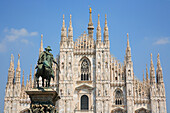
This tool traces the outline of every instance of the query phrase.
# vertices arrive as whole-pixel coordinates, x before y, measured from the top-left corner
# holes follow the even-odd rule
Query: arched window
[[[118,105],[122,105],[123,103],[123,95],[122,91],[118,90],[115,92],[115,104]]]
[[[89,80],[90,74],[90,72],[89,63],[87,59],[83,59],[82,63],[81,64],[81,80]]]
[[[81,110],[88,110],[89,108],[89,100],[87,95],[83,95],[81,98]]]

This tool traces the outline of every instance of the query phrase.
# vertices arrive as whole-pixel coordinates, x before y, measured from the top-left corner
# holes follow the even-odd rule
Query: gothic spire
[[[12,53],[11,56],[10,66],[8,70],[8,82],[6,83],[13,83],[14,77],[14,57]]]
[[[156,83],[155,80],[155,71],[152,58],[152,52],[151,54],[151,58],[150,71],[150,83],[151,85]]]
[[[25,86],[24,83],[24,71],[23,69],[23,73],[22,82],[22,90],[23,90]]]
[[[28,74],[27,76],[26,87],[27,91],[29,87]]]
[[[18,60],[16,72],[15,83],[19,83],[20,85],[20,80],[21,76],[20,78],[21,74],[20,61],[20,54],[18,54]]]
[[[146,65],[146,78],[147,84],[149,81],[148,72],[147,63]]]
[[[88,28],[91,27],[93,27],[92,16],[92,10],[90,6],[89,11],[90,15],[89,19]]]
[[[72,19],[72,15],[70,13],[70,21],[68,31],[68,39],[69,41],[73,41],[73,33],[72,22],[71,17]]]
[[[156,69],[157,83],[159,84],[163,83],[163,79],[162,68],[160,63],[160,59],[159,54],[158,52],[157,61],[157,69]]]
[[[126,62],[131,62],[131,50],[129,42],[129,34],[127,32],[127,42],[126,55]]]
[[[98,13],[98,21],[97,32],[96,37],[97,35],[97,42],[101,42],[101,31],[100,22],[100,18],[99,20],[100,15]]]
[[[11,58],[10,65],[9,69],[12,70],[14,70],[14,58],[13,54],[11,54]]]
[[[63,18],[62,29],[65,29],[65,22],[64,15],[63,13]]]
[[[43,34],[41,34],[41,40],[39,52],[39,56],[43,51]]]
[[[61,42],[66,41],[66,29],[65,24],[64,13],[63,15],[63,22],[61,32]]]
[[[15,70],[20,71],[21,71],[20,64],[20,54],[18,54],[18,58],[17,69]]]
[[[29,79],[30,87],[32,87],[32,64],[30,68],[30,72]]]
[[[105,13],[105,25],[104,30],[107,31],[108,31],[107,20],[107,15]]]
[[[105,13],[105,20],[104,33],[104,42],[108,41],[109,40],[108,37],[109,36],[108,32],[107,19],[107,15]]]
[[[157,59],[157,68],[162,69],[161,67],[159,54],[158,52]]]
[[[92,10],[90,6],[89,11],[90,15],[89,19],[88,28],[88,34],[90,39],[93,39],[93,32],[94,28],[92,20]]]

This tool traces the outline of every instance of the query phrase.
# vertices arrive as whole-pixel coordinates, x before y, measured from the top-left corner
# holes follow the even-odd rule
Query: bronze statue
[[[51,51],[52,51],[49,45],[46,49],[45,47],[45,51],[42,52],[39,57],[36,68],[37,70],[36,75],[35,75],[37,83],[37,87],[39,87],[39,78],[41,75],[42,79],[42,85],[44,88],[44,79],[46,79],[46,87],[49,87],[50,86],[50,82],[51,78],[52,77],[54,81],[54,72],[52,68],[52,63],[54,62],[58,67],[58,65],[53,56],[50,52]]]

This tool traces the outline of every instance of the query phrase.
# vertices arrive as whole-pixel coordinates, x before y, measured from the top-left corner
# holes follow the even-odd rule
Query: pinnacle
[[[107,31],[108,31],[107,20],[107,15],[105,13],[105,25],[104,30]]]
[[[65,24],[64,13],[63,16],[63,22],[62,26],[63,24],[62,29],[66,28],[65,27]]]
[[[92,19],[92,10],[93,9],[89,8],[90,15],[89,19],[88,28],[93,29],[94,29]]]
[[[22,87],[24,87],[24,71],[23,69],[23,73],[22,82]]]
[[[151,56],[151,66],[150,64],[151,68],[155,67],[153,65],[152,54],[152,52],[150,56]]]
[[[69,28],[71,31],[72,27],[72,19],[71,21],[72,15],[70,13],[70,19]]]
[[[14,67],[14,57],[12,53],[11,55],[11,60],[10,65],[10,69],[13,69]]]
[[[100,27],[100,18],[99,20],[100,16],[98,13],[98,27]]]
[[[159,54],[158,52],[157,59],[157,67],[161,67],[160,63],[160,59]]]
[[[20,71],[20,54],[18,54],[18,61],[17,66],[17,70]]]
[[[127,33],[127,47],[129,48],[130,47],[129,40],[129,33]]]
[[[148,72],[147,63],[146,65],[146,80],[149,80],[148,76]]]

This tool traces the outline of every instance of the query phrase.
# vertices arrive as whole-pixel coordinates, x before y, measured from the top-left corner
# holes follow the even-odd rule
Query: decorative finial
[[[100,16],[98,13],[98,27],[100,27],[100,18],[99,20]]]
[[[152,52],[150,56],[151,56],[151,66],[153,69],[153,63],[152,56]]]
[[[64,19],[64,13],[63,15],[63,21]]]
[[[72,16],[70,13],[70,21]]]
[[[41,34],[41,38],[43,38],[43,34]]]
[[[159,59],[159,54],[158,52],[157,59]]]
[[[160,68],[161,67],[159,54],[158,52],[157,59],[157,66]]]
[[[20,58],[20,54],[18,54],[18,61]]]
[[[70,23],[69,28],[72,28],[72,20],[71,22],[72,15],[70,13]]]
[[[105,13],[105,25],[104,30],[107,31],[108,31],[107,20],[107,15]]]
[[[129,33],[127,33],[127,38],[129,38]]]
[[[152,59],[152,53],[150,55],[151,57],[151,61]]]
[[[63,29],[65,26],[64,14],[63,15]]]
[[[107,24],[107,15],[105,13],[105,24]]]
[[[91,14],[92,12],[92,10],[90,6],[89,11]]]

